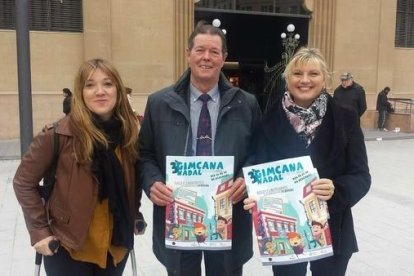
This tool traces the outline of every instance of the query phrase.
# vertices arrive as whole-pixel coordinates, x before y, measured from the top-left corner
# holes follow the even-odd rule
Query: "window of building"
[[[398,47],[414,48],[414,0],[397,0],[396,28],[395,35],[395,46]]]
[[[220,209],[222,210],[226,208],[226,202],[225,198],[221,198],[223,199],[220,199]]]
[[[191,224],[192,222],[192,215],[190,211],[187,211],[185,214],[186,218],[186,222],[187,224]]]
[[[184,210],[183,209],[179,209],[178,211],[178,215],[179,219],[184,219]]]
[[[326,201],[324,201],[320,200],[319,203],[319,209],[322,210],[326,210],[327,209],[327,205]]]
[[[272,14],[273,10],[273,6],[271,5],[262,5],[261,8],[261,12],[271,12]]]
[[[287,223],[283,223],[283,226],[284,230],[286,233],[289,232],[289,225]]]
[[[291,6],[290,9],[290,13],[293,14],[297,14],[299,10],[299,7],[297,6]]]
[[[314,200],[313,200],[309,202],[309,207],[311,214],[313,214],[317,213],[317,205],[316,205]]]
[[[0,4],[0,29],[15,29],[11,27],[15,25],[15,10],[14,6],[15,1],[1,1]]]
[[[276,221],[276,228],[279,236],[281,236],[283,232],[282,224],[279,220],[277,223]]]
[[[274,232],[275,230],[275,226],[273,221],[269,220],[268,223],[268,227],[270,231]]]
[[[247,11],[251,12],[278,13],[285,13],[306,15],[309,13],[303,9],[303,0],[294,0],[286,1],[276,0],[272,1],[266,0],[225,0],[217,1],[201,0],[195,3],[195,8],[221,9],[225,9]]]
[[[82,0],[31,0],[29,8],[29,26],[30,30],[45,31],[83,32]],[[16,20],[15,1],[0,1],[0,29],[15,29]]]

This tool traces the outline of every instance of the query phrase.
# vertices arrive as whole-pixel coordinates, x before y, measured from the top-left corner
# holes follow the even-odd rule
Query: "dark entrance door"
[[[220,28],[225,29],[228,49],[228,56],[227,61],[232,62],[232,66],[225,67],[223,71],[228,78],[233,78],[233,84],[238,85],[243,89],[251,93],[255,94],[262,108],[266,107],[267,95],[263,94],[264,88],[264,68],[266,63],[270,67],[281,61],[281,56],[283,49],[280,33],[285,32],[288,24],[293,24],[296,26],[295,33],[301,34],[300,45],[307,45],[309,18],[305,16],[283,16],[275,14],[271,14],[249,13],[241,11],[211,10],[213,9],[196,9],[195,14],[195,21],[204,20],[211,22],[216,18],[221,21]]]

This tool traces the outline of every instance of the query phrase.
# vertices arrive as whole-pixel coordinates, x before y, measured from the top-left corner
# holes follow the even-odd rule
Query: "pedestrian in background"
[[[201,264],[204,254],[206,276],[233,276],[242,275],[243,266],[252,256],[252,228],[251,215],[243,209],[242,199],[246,196],[246,186],[241,172],[253,147],[252,140],[255,128],[261,116],[260,108],[254,96],[238,87],[233,87],[221,71],[227,56],[226,38],[222,30],[204,22],[199,22],[188,39],[187,60],[189,67],[175,84],[149,96],[139,139],[141,159],[140,178],[147,195],[154,205],[153,222],[153,250],[158,260],[166,267],[168,275],[201,276]],[[166,186],[166,156],[193,156],[202,154],[209,155],[234,156],[234,182],[229,194],[233,204],[232,221],[232,250],[203,251],[167,249],[165,245],[165,206],[173,201],[172,190]],[[202,126],[208,126],[211,132],[207,135],[201,132]],[[199,123],[199,118],[206,119]],[[201,123],[208,121],[208,125]]]
[[[132,89],[129,87],[125,87],[125,89],[127,96],[128,101],[130,105],[133,110],[134,113],[136,113],[136,112],[132,105]]]
[[[68,88],[63,88],[63,94],[64,98],[63,103],[63,112],[66,116],[67,115],[70,113],[71,107],[72,93],[70,89]]]
[[[128,100],[133,111],[139,123],[142,124],[143,116],[141,114],[137,113],[135,109],[133,108],[132,103],[132,89],[130,87],[126,87],[126,91]]]
[[[138,157],[137,143],[138,135],[137,122],[127,99],[123,83],[117,70],[107,61],[100,59],[92,59],[82,64],[76,77],[71,113],[60,120],[56,129],[47,128],[36,136],[22,159],[13,181],[15,193],[22,208],[31,242],[36,251],[44,256],[45,271],[49,275],[95,275],[122,275],[129,253],[134,244],[134,233],[138,234],[136,227],[143,218],[139,210],[142,190],[135,180],[135,164]],[[57,161],[56,179],[50,196],[44,207],[37,189],[39,182],[51,167],[53,160],[53,144],[55,132],[59,137],[59,157]],[[61,243],[57,252],[52,252],[47,245],[53,240],[57,240]]]
[[[300,48],[286,67],[283,75],[287,84],[287,91],[281,99],[273,105],[265,115],[256,134],[254,162],[258,164],[303,156],[310,156],[320,178],[311,183],[312,191],[322,200],[327,201],[330,216],[328,220],[332,238],[334,255],[310,262],[310,269],[313,275],[322,276],[344,276],[350,259],[353,253],[358,251],[351,209],[368,192],[371,182],[363,133],[360,127],[358,114],[338,104],[325,90],[326,81],[329,76],[326,62],[319,50],[310,48]],[[308,262],[294,264],[272,266],[274,276],[306,276]],[[246,210],[253,208],[256,203],[254,199],[248,198],[244,200]]]
[[[365,91],[363,87],[359,84],[354,81],[352,74],[348,72],[341,75],[340,79],[341,83],[334,91],[334,99],[340,104],[352,109],[356,111],[360,118],[367,108]]]
[[[388,119],[389,113],[392,109],[390,102],[388,100],[388,96],[387,96],[390,91],[390,87],[386,87],[381,91],[380,91],[377,97],[376,108],[378,112],[378,123],[377,121],[378,130],[383,131],[388,131],[385,127]]]

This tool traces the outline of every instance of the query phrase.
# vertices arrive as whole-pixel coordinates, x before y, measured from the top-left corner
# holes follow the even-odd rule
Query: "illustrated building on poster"
[[[311,183],[318,178],[318,174],[309,156],[300,157],[276,161],[243,168],[244,175],[247,175],[246,181],[249,197],[255,198],[257,203],[253,209],[252,216],[262,264],[267,265],[298,263],[322,258],[333,255],[332,242],[328,222],[329,214],[326,202],[321,200],[312,192]]]
[[[167,248],[171,248],[187,250],[227,250],[231,249],[232,226],[232,203],[230,199],[230,192],[233,182],[233,166],[234,158],[230,156],[167,156],[167,183],[173,190],[173,202],[166,206],[166,216],[165,243]]]

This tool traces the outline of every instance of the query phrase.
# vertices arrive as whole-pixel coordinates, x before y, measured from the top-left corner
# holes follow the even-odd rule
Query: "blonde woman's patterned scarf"
[[[326,112],[327,108],[328,97],[327,92],[323,91],[313,102],[310,107],[306,109],[296,105],[288,91],[284,93],[284,97],[282,101],[282,105],[290,123],[293,127],[299,136],[305,143],[307,148],[310,145],[315,136],[316,131],[322,122],[324,116]]]

